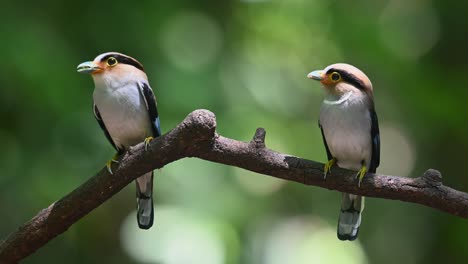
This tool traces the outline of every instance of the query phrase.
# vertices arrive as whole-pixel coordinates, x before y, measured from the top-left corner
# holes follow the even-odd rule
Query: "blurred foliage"
[[[468,96],[467,61],[468,29],[465,17],[468,3],[424,0],[356,1],[293,0],[289,1],[246,0],[242,1],[93,1],[3,1],[0,10],[0,57],[0,136],[3,140],[0,156],[0,203],[2,210],[0,237],[5,236],[41,209],[72,190],[101,168],[114,153],[94,119],[91,109],[93,84],[90,77],[76,73],[76,65],[106,51],[119,51],[134,57],[144,64],[159,103],[163,131],[167,132],[195,108],[208,108],[217,115],[219,132],[225,136],[248,141],[257,127],[267,128],[267,146],[276,150],[316,160],[326,161],[317,121],[323,93],[318,84],[307,79],[305,74],[336,62],[348,62],[361,68],[373,80],[377,110],[381,125],[382,151],[381,173],[416,177],[429,167],[441,170],[446,184],[467,192],[468,180],[458,168],[465,162],[468,145],[468,126],[465,107]],[[340,195],[336,192],[299,185],[196,159],[188,159],[171,164],[157,172],[155,183],[156,221],[151,231],[141,231],[136,228],[134,185],[130,186],[27,259],[24,263],[96,263],[437,263],[444,262],[459,263],[468,258],[465,239],[468,234],[468,226],[465,220],[418,205],[379,199],[368,199],[359,239],[352,243],[339,242],[335,237]]]

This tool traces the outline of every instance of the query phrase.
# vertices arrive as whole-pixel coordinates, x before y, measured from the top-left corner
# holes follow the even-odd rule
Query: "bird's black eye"
[[[111,67],[116,65],[118,63],[117,59],[116,59],[113,57],[109,57],[106,62],[108,66],[112,66]]]
[[[338,72],[334,72],[329,75],[329,79],[333,82],[335,82],[335,83],[340,81],[341,80],[341,76]]]

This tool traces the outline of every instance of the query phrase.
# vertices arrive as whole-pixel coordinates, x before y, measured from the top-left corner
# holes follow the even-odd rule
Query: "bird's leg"
[[[116,160],[118,156],[118,153],[116,153],[110,160],[106,162],[106,166],[107,170],[111,175],[113,174],[112,169],[111,167],[112,163],[120,163]]]
[[[364,177],[365,176],[367,172],[367,168],[364,164],[364,162],[362,162],[362,166],[361,168],[356,175],[356,179],[357,177],[359,181],[358,182],[358,187],[360,187],[361,182]]]
[[[324,169],[324,175],[323,179],[325,180],[327,176],[327,175],[330,171],[331,174],[331,170],[332,166],[336,163],[336,158],[334,158],[330,160],[325,164]]]
[[[147,151],[149,144],[154,138],[151,136],[144,139],[146,140],[144,140],[145,146],[145,151]]]

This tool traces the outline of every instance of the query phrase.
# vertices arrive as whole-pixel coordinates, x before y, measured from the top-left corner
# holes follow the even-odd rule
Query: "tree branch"
[[[168,133],[152,141],[146,152],[142,143],[133,147],[120,158],[118,168],[114,168],[114,175],[111,175],[104,169],[69,194],[42,210],[33,218],[21,226],[0,243],[0,263],[15,263],[31,254],[56,236],[64,232],[73,224],[114,195],[140,175],[185,157],[193,157],[233,166],[287,180],[353,194],[412,202],[435,208],[457,216],[468,218],[468,194],[442,185],[442,175],[436,170],[427,170],[422,177],[410,178],[372,174],[367,174],[358,188],[354,172],[334,167],[331,174],[323,181],[323,164],[270,150],[265,145],[265,129],[258,128],[251,142],[242,142],[220,136],[216,132],[216,122],[214,114],[206,110],[196,110],[187,116],[184,121]]]

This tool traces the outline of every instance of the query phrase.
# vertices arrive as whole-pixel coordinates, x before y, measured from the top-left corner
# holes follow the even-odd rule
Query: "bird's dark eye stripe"
[[[326,73],[327,75],[333,72],[338,72],[341,76],[343,80],[344,81],[352,85],[361,90],[365,90],[365,86],[363,82],[355,76],[346,71],[335,69],[331,68],[333,69],[329,69]]]
[[[108,58],[113,57],[120,63],[131,65],[142,71],[144,71],[143,65],[134,59],[129,57],[123,56],[119,54],[108,54],[101,59],[101,61],[106,61]]]

